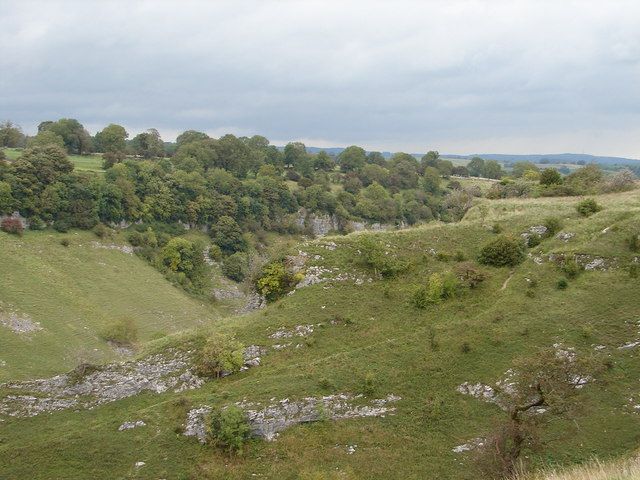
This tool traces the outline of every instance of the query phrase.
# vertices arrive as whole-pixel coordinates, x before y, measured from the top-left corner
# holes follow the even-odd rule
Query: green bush
[[[57,231],[61,233],[67,233],[70,228],[70,225],[68,221],[64,220],[56,220],[53,225],[53,228]]]
[[[370,396],[374,394],[376,390],[377,386],[377,380],[375,374],[372,372],[367,372],[363,380],[361,389],[362,393],[366,396]]]
[[[497,223],[492,226],[492,232],[496,234],[501,234],[503,231],[503,227],[499,224]]]
[[[573,259],[565,260],[561,266],[561,269],[566,276],[571,279],[576,278],[582,270],[579,264]]]
[[[239,252],[237,252],[227,257],[226,257],[222,263],[222,273],[228,278],[237,282],[243,281],[248,271],[248,262],[246,254]]]
[[[230,453],[242,453],[242,449],[250,438],[251,429],[246,415],[242,409],[235,405],[231,405],[225,408],[215,410],[210,414],[209,421],[208,437],[212,444]]]
[[[303,277],[301,273],[293,274],[288,271],[282,262],[272,262],[263,267],[259,277],[255,283],[257,291],[269,301],[273,301],[283,296],[294,288],[295,286]]]
[[[70,244],[70,242],[68,238],[63,238],[60,240],[60,244],[65,247],[68,247]]]
[[[119,345],[130,345],[136,342],[138,337],[138,331],[133,319],[129,317],[125,317],[119,319],[104,327],[100,333],[100,336],[104,339]]]
[[[628,236],[627,240],[627,244],[631,252],[636,252],[640,251],[640,235],[637,234],[639,233],[633,233]]]
[[[230,337],[224,334],[216,333],[207,338],[206,342],[197,355],[195,365],[197,373],[202,376],[218,378],[226,374],[232,373],[240,370],[244,363],[244,349],[241,343]]]
[[[628,267],[629,276],[634,279],[639,277],[640,275],[640,265],[636,263],[630,263]]]
[[[35,216],[30,218],[29,219],[29,229],[35,231],[39,230],[43,230],[46,226],[45,222],[39,217]]]
[[[425,309],[432,302],[430,302],[426,286],[419,286],[415,291],[412,298],[412,302],[415,307],[421,309]]]
[[[499,267],[504,266],[514,266],[522,262],[525,257],[525,247],[523,241],[519,238],[503,235],[491,241],[482,248],[479,257],[480,263]]]
[[[568,287],[568,283],[567,279],[563,278],[561,278],[557,281],[556,286],[556,288],[560,290],[563,290],[567,288]]]
[[[406,269],[408,265],[400,260],[395,258],[391,255],[386,254],[385,250],[381,243],[376,240],[373,236],[365,234],[359,236],[356,247],[360,252],[360,260],[364,267],[370,269],[386,278],[393,277]]]
[[[576,209],[579,214],[584,217],[588,217],[597,212],[603,209],[593,198],[588,198],[581,201],[576,205]]]
[[[95,235],[99,238],[103,238],[108,236],[110,232],[109,228],[103,224],[101,223],[97,223],[92,230]]]
[[[544,225],[547,229],[545,236],[550,237],[554,235],[560,231],[562,227],[562,223],[560,219],[556,217],[549,217],[544,220]]]
[[[527,243],[528,247],[532,248],[538,246],[542,241],[542,236],[538,234],[534,233],[533,233],[531,234],[530,234],[527,240]]]

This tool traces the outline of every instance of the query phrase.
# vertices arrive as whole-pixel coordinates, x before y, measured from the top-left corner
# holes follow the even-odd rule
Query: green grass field
[[[104,173],[102,157],[100,154],[93,154],[91,155],[69,155],[69,160],[73,163],[76,170],[93,172],[98,173]],[[16,160],[21,154],[23,149],[6,148],[3,150],[8,160]]]
[[[579,411],[572,417],[552,416],[540,432],[541,450],[526,453],[531,467],[586,461],[596,454],[605,459],[638,449],[640,417],[628,409],[628,397],[640,393],[638,351],[616,348],[638,337],[637,324],[640,318],[637,301],[640,279],[631,278],[625,268],[581,273],[564,291],[555,286],[562,273],[549,261],[538,266],[530,257],[514,269],[485,267],[488,277],[477,289],[421,311],[410,302],[414,290],[432,273],[452,270],[456,251],[473,260],[484,243],[495,236],[490,227],[499,222],[507,233],[518,234],[553,214],[563,220],[563,230],[577,234],[570,242],[546,239],[531,253],[576,252],[616,258],[623,267],[636,256],[625,244],[629,234],[640,228],[640,198],[637,192],[598,196],[605,209],[589,218],[580,218],[573,207],[579,199],[553,198],[491,201],[481,199],[460,224],[433,224],[397,232],[354,234],[305,242],[297,248],[321,257],[309,262],[364,278],[374,276],[357,262],[361,235],[374,235],[391,255],[411,262],[409,269],[395,278],[370,282],[332,281],[301,289],[264,309],[245,316],[223,318],[200,329],[232,331],[243,344],[274,345],[269,334],[281,327],[321,323],[301,347],[268,352],[259,367],[206,384],[200,389],[181,393],[145,394],[85,411],[67,411],[25,419],[3,418],[0,436],[0,478],[65,479],[105,478],[170,479],[475,479],[481,478],[470,454],[453,454],[452,447],[489,433],[505,415],[498,407],[458,393],[455,388],[463,381],[493,383],[519,358],[536,355],[539,348],[561,343],[575,348],[579,355],[594,355],[594,345],[606,345],[601,355],[609,367],[578,393]],[[1,301],[17,305],[65,341],[67,334],[76,342],[73,349],[92,348],[100,342],[73,326],[82,321],[95,328],[108,313],[135,309],[146,320],[145,340],[155,331],[187,328],[208,311],[164,283],[162,277],[131,255],[88,247],[89,234],[78,235],[66,250],[54,235],[28,232],[23,239],[0,236]],[[364,391],[365,378],[374,378],[372,396],[400,395],[396,415],[300,425],[283,432],[274,442],[252,441],[242,456],[229,457],[178,433],[188,407],[205,404],[219,406],[242,400],[257,401]],[[60,361],[57,343],[40,344],[37,335],[12,348],[11,358],[27,364],[7,373],[6,378],[27,377],[67,369],[73,362]],[[146,351],[186,347],[189,333],[147,342]],[[121,422],[142,419],[148,426],[119,433]],[[157,328],[158,310],[175,315],[161,328]],[[538,284],[532,295],[525,294],[532,279]],[[348,454],[344,446],[356,444],[355,453]],[[328,241],[338,244],[335,250],[324,248]],[[140,460],[147,464],[139,469],[133,465]]]

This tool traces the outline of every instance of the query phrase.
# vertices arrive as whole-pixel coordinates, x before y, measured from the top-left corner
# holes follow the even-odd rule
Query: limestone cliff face
[[[361,231],[365,230],[380,231],[396,229],[395,225],[389,224],[371,223],[371,224],[360,221],[344,220],[335,215],[321,214],[309,212],[302,207],[298,212],[295,220],[297,225],[301,228],[309,229],[315,237],[321,237],[326,235],[333,231]]]

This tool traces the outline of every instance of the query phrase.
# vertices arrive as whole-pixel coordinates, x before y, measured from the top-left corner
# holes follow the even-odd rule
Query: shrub
[[[640,236],[636,233],[631,233],[627,239],[627,244],[631,252],[636,252],[640,251]]]
[[[217,333],[210,336],[200,351],[196,359],[196,370],[199,375],[218,378],[224,375],[238,371],[243,365],[244,361],[242,344],[231,337],[220,333]]]
[[[430,303],[426,286],[419,286],[415,291],[412,298],[412,302],[416,308],[423,309],[427,308]]]
[[[479,258],[480,263],[499,267],[502,266],[514,266],[522,262],[525,257],[525,246],[521,239],[510,236],[503,235],[491,241],[483,247],[480,253]]]
[[[454,261],[459,262],[461,262],[465,260],[466,259],[465,254],[461,251],[459,250],[455,252],[455,253],[453,256]]]
[[[39,217],[35,216],[30,218],[29,219],[29,229],[32,230],[43,230],[46,226],[45,222]]]
[[[65,247],[68,247],[70,244],[70,242],[68,238],[63,238],[60,240],[60,244]]]
[[[4,218],[0,224],[0,229],[4,232],[17,235],[22,236],[24,229],[22,222],[19,218],[8,217]]]
[[[242,409],[235,405],[231,405],[225,408],[215,410],[210,414],[209,423],[208,435],[212,444],[230,453],[241,453],[244,446],[250,438],[251,429],[246,415]]]
[[[256,290],[269,301],[273,301],[283,296],[294,288],[297,283],[302,279],[302,273],[293,274],[288,271],[282,262],[273,262],[264,266],[259,277],[256,282]]]
[[[636,263],[630,263],[628,267],[629,276],[634,279],[639,277],[640,272],[640,266]]]
[[[540,185],[556,185],[562,183],[562,177],[560,173],[556,169],[552,168],[545,168],[540,174]]]
[[[503,227],[499,224],[497,223],[492,226],[492,232],[496,234],[501,234],[503,231]]]
[[[470,352],[471,351],[471,347],[469,343],[467,342],[463,342],[460,347],[461,352],[465,354]]]
[[[563,278],[561,278],[557,281],[556,286],[556,288],[560,290],[563,290],[567,288],[568,287],[568,283],[567,279]]]
[[[453,298],[457,295],[460,288],[460,282],[456,276],[448,272],[444,277],[442,281],[442,298],[445,299]]]
[[[95,235],[100,238],[103,238],[109,235],[109,228],[103,224],[101,223],[97,223],[92,230]]]
[[[138,331],[133,319],[129,317],[125,317],[120,319],[119,319],[104,327],[100,333],[101,338],[119,345],[130,345],[136,342],[138,337]]]
[[[536,233],[533,233],[529,235],[527,239],[527,243],[528,247],[532,248],[538,246],[542,241],[542,236]]]
[[[243,253],[237,252],[224,259],[222,266],[222,273],[228,278],[237,282],[243,281],[246,276],[248,269],[248,263],[247,256]]]
[[[429,278],[427,286],[427,296],[429,303],[433,304],[440,303],[443,297],[445,292],[443,279],[438,273],[433,273]]]
[[[573,259],[568,259],[570,260],[565,260],[561,266],[561,269],[565,274],[568,278],[572,279],[577,277],[582,270],[579,264]]]
[[[549,237],[553,236],[560,231],[562,227],[562,223],[560,219],[556,217],[549,217],[544,220],[544,225],[547,229],[545,235]]]
[[[53,225],[53,228],[57,231],[61,233],[67,233],[70,228],[70,223],[66,220],[56,220]]]
[[[371,372],[367,372],[363,380],[362,385],[362,393],[366,396],[370,396],[374,394],[377,386],[377,382],[375,374]]]
[[[388,278],[393,277],[406,269],[408,265],[404,262],[395,258],[391,255],[387,255],[382,245],[371,235],[360,235],[356,247],[361,253],[360,259],[362,264],[367,268],[374,270],[375,273],[380,273],[383,277]]]
[[[627,169],[623,169],[607,178],[603,188],[604,192],[618,192],[630,190],[634,188],[636,179],[635,175],[631,170]]]
[[[464,262],[457,264],[454,270],[455,274],[462,283],[464,285],[470,288],[474,288],[478,286],[481,282],[485,280],[486,276],[483,272],[476,267],[472,262]]]
[[[576,209],[579,214],[584,217],[588,217],[597,212],[603,209],[594,199],[588,198],[581,201],[576,205]]]

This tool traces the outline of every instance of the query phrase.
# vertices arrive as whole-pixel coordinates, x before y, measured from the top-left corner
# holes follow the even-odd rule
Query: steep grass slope
[[[24,419],[3,417],[0,446],[0,478],[82,478],[321,479],[482,479],[471,453],[454,453],[454,447],[490,434],[506,414],[495,405],[457,392],[463,382],[494,384],[519,358],[535,358],[540,348],[561,343],[583,357],[593,356],[605,366],[577,395],[578,408],[571,417],[549,415],[539,433],[539,450],[525,452],[530,467],[586,461],[596,453],[603,458],[627,453],[638,448],[640,420],[634,405],[640,402],[640,365],[635,347],[619,348],[640,340],[637,296],[640,280],[631,278],[626,268],[636,255],[627,248],[627,237],[640,226],[640,203],[637,192],[597,197],[605,208],[587,220],[573,210],[577,199],[541,199],[482,202],[459,224],[433,225],[392,233],[360,234],[315,240],[299,246],[307,255],[307,272],[320,269],[325,281],[301,289],[262,310],[243,317],[229,317],[209,327],[233,333],[246,345],[257,344],[267,349],[260,366],[181,393],[143,394],[86,411],[65,411]],[[269,403],[340,393],[364,394],[366,398],[379,398],[391,394],[401,397],[392,416],[301,424],[282,432],[274,442],[252,441],[242,456],[230,457],[180,434],[188,409],[202,405],[223,406],[242,401]],[[488,278],[477,288],[421,311],[411,303],[412,293],[433,273],[453,270],[456,257],[475,258],[483,244],[495,236],[490,227],[498,221],[508,233],[520,234],[552,214],[563,219],[563,231],[575,234],[568,241],[549,238],[531,251],[531,256],[515,269],[486,267]],[[361,263],[362,236],[373,236],[389,257],[409,262],[409,268],[393,279],[381,279]],[[556,288],[557,280],[565,274],[545,258],[548,253],[578,253],[605,259],[605,267],[580,273],[563,291]],[[190,349],[194,333],[152,341],[149,351],[162,351],[167,348]],[[313,326],[313,332],[283,339],[272,335],[282,328],[292,331],[298,326]],[[118,432],[120,423],[142,419],[147,426]]]
[[[21,238],[0,232],[0,320],[4,319],[5,325],[0,324],[0,380],[41,376],[71,369],[81,362],[101,363],[119,358],[117,352],[99,336],[102,329],[110,323],[124,317],[133,319],[139,331],[139,341],[144,342],[155,337],[209,324],[218,316],[216,310],[190,297],[167,282],[162,275],[132,253],[123,251],[120,244],[108,239],[101,240],[89,232],[61,234],[48,232],[28,232]],[[18,334],[7,325],[11,318],[26,322],[41,329]],[[70,242],[66,247],[60,243],[63,238]]]

